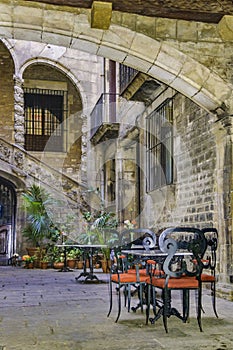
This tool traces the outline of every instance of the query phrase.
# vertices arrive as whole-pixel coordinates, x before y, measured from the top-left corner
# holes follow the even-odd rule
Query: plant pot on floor
[[[25,268],[29,269],[33,269],[34,267],[34,262],[26,262],[25,267]]]
[[[67,266],[72,269],[74,269],[76,266],[76,259],[68,259],[67,262]]]
[[[62,269],[64,266],[64,262],[54,262],[53,265],[54,268],[57,269]]]
[[[44,248],[36,247],[27,247],[26,249],[29,256],[33,256],[35,257],[34,266],[34,267],[39,268],[40,268],[41,258],[45,253],[45,249]]]
[[[47,269],[48,268],[48,264],[50,264],[46,261],[45,263],[45,261],[41,261],[40,264],[41,269]]]
[[[76,265],[77,269],[83,269],[83,263],[84,265],[83,261],[77,261]]]

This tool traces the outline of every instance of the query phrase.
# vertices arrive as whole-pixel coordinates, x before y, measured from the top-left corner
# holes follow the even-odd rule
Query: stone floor
[[[233,349],[233,303],[222,299],[216,300],[219,314],[218,320],[213,314],[209,292],[205,290],[204,295],[203,333],[200,332],[195,318],[195,303],[192,307],[190,322],[185,324],[175,317],[171,317],[168,321],[169,333],[165,333],[161,318],[153,325],[145,325],[145,315],[139,311],[128,313],[124,308],[118,323],[115,323],[116,311],[116,302],[109,318],[106,317],[109,305],[108,285],[107,281],[108,275],[97,271],[99,278],[106,283],[87,283],[77,282],[75,278],[81,273],[78,269],[71,272],[59,272],[53,269],[44,270],[36,269],[30,270],[19,267],[1,266],[0,271],[0,350],[31,350],[35,349],[46,350],[85,350],[102,349],[121,350],[132,349],[137,350],[152,349],[167,349],[218,350]],[[136,305],[137,301],[136,296],[132,303]]]

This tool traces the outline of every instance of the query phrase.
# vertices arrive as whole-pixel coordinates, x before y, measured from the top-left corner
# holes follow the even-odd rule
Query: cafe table
[[[64,266],[58,271],[61,272],[69,272],[73,270],[71,269],[67,266],[67,248],[81,247],[80,246],[79,244],[67,244],[63,243],[61,244],[56,244],[56,247],[61,248],[63,250],[64,254]]]
[[[67,248],[72,248],[76,247],[82,249],[83,251],[83,258],[84,262],[83,266],[83,270],[79,275],[79,276],[75,278],[77,282],[81,277],[85,277],[85,281],[86,283],[89,279],[91,281],[95,280],[99,282],[100,282],[98,278],[94,273],[93,262],[93,255],[95,250],[103,248],[107,248],[109,246],[102,244],[80,244],[76,243],[68,244],[63,243],[61,244],[56,244],[56,247],[61,248],[63,249],[64,255],[64,264],[63,268],[60,269],[59,272],[68,272],[73,271],[67,265]],[[87,271],[86,262],[87,257],[89,261],[89,271]]]
[[[123,254],[128,255],[132,255],[138,257],[138,260],[144,261],[148,259],[152,259],[156,258],[156,262],[159,264],[162,264],[166,258],[168,254],[168,253],[162,251],[158,249],[145,249],[147,248],[142,249],[138,249],[132,248],[134,249],[124,249],[120,252]],[[178,258],[192,255],[190,252],[179,250],[173,255]]]
[[[144,249],[124,249],[120,252],[123,254],[129,255],[130,254],[136,256],[141,256],[142,258],[149,257],[151,258],[158,257],[165,259],[168,254],[158,249],[148,249],[150,250]],[[188,256],[192,255],[192,254],[186,251],[185,252],[181,251],[177,251],[174,255],[175,256]]]
[[[78,245],[75,246],[77,246],[83,250],[83,257],[84,263],[83,268],[83,272],[80,273],[78,277],[75,278],[77,282],[81,277],[85,277],[85,282],[90,281],[94,281],[100,282],[100,281],[96,275],[94,274],[93,263],[93,255],[96,250],[103,248],[107,248],[108,246],[104,244],[82,244]],[[89,260],[89,271],[87,271],[86,262],[86,258],[90,259]]]

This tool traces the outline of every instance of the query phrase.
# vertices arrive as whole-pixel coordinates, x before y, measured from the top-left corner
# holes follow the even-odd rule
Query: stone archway
[[[66,7],[52,6],[34,2],[34,3],[23,2],[19,5],[12,2],[2,4],[2,17],[0,35],[7,38],[21,39],[39,42],[44,42],[69,48],[81,50],[118,61],[137,69],[172,87],[183,94],[208,111],[220,114],[229,112],[233,109],[231,100],[233,88],[230,82],[222,78],[220,73],[215,73],[213,69],[202,63],[197,59],[199,50],[200,56],[203,51],[197,45],[197,41],[204,42],[201,36],[200,27],[194,21],[191,32],[189,22],[174,20],[170,20],[167,30],[167,39],[161,31],[161,24],[157,18],[149,21],[154,33],[148,33],[148,19],[141,16],[134,16],[130,14],[113,13],[111,23],[108,30],[95,29],[90,27],[90,10]],[[191,52],[182,51],[182,43],[188,41],[193,44],[196,50],[196,58],[192,56]],[[221,38],[217,33],[216,25],[212,25],[215,30],[216,40],[212,40],[212,45],[219,49],[219,45],[223,43]],[[190,35],[179,35],[179,28],[186,25],[184,32]]]

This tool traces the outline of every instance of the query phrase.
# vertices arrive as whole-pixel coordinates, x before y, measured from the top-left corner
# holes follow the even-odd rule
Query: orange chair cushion
[[[170,278],[168,282],[168,288],[171,289],[197,289],[198,287],[198,280],[194,277],[185,278],[187,277],[182,277],[180,278]],[[147,283],[149,283],[156,287],[161,288],[161,289],[165,288],[165,280],[164,278],[160,278],[152,277],[151,282],[147,281]]]
[[[152,275],[157,276],[161,276],[165,274],[163,270],[153,269],[152,274]],[[139,275],[142,276],[148,276],[148,273],[146,269],[139,269]],[[128,271],[126,272],[131,273],[136,273],[136,269],[128,269]]]
[[[204,282],[215,282],[216,280],[215,276],[207,274],[202,274],[201,277],[201,281]]]
[[[154,276],[161,276],[165,275],[165,272],[163,270],[155,269],[154,269],[152,273]]]
[[[137,283],[142,282],[142,283],[146,282],[146,281],[148,277],[146,276],[140,276],[140,281],[137,281],[137,277],[135,273],[123,273],[121,274],[113,274],[111,277],[111,281],[117,283]]]
[[[146,269],[139,269],[139,275],[147,275],[147,273]],[[136,273],[136,269],[128,269],[127,272],[130,273]]]
[[[155,260],[149,259],[145,262],[147,262],[147,264],[154,265],[158,264],[157,263]]]

